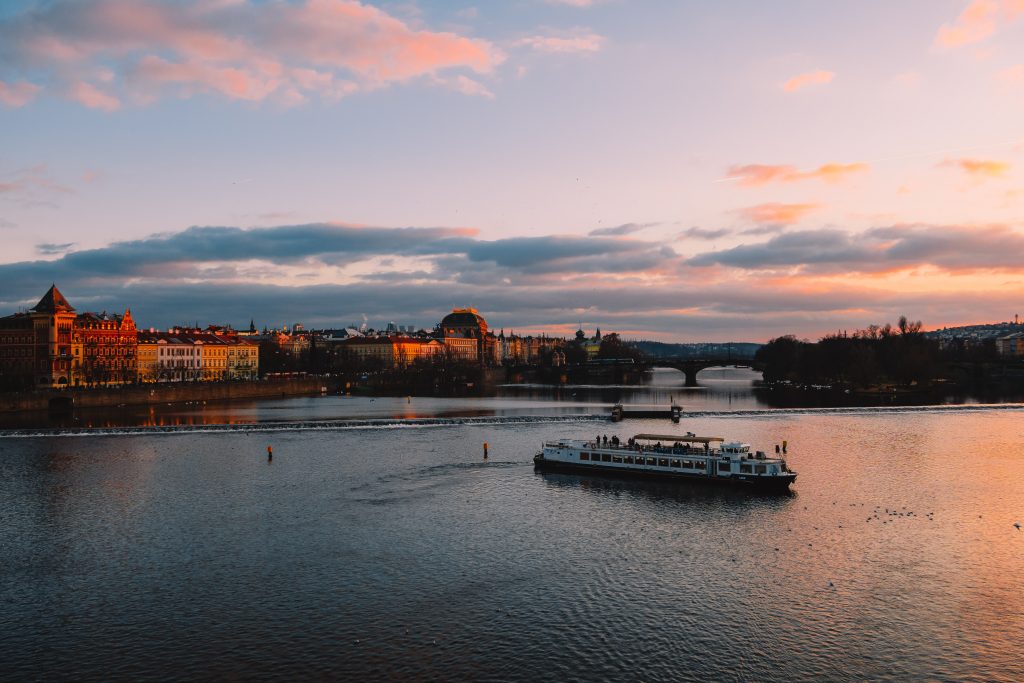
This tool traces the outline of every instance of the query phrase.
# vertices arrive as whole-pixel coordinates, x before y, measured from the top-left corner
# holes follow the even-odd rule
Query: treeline
[[[764,378],[768,383],[789,382],[802,384],[841,385],[856,388],[874,387],[885,384],[905,386],[926,385],[939,376],[944,361],[937,342],[923,335],[921,321],[912,322],[902,315],[895,327],[890,324],[876,325],[851,333],[830,334],[813,343],[790,335],[773,339],[756,353],[755,360],[764,365]]]

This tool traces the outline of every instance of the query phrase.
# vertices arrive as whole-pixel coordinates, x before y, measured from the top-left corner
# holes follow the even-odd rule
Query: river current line
[[[336,431],[451,427],[467,425],[494,426],[525,424],[588,422],[608,421],[608,412],[565,416],[493,416],[485,417],[362,419],[348,420],[344,419],[233,424],[75,428],[22,429],[0,430],[0,438],[22,438],[182,434],[242,432],[246,433],[306,431]],[[998,404],[968,404],[921,406],[889,406],[759,409],[725,411],[683,411],[681,418],[708,418],[780,417],[796,415],[851,415],[1003,411],[1024,411],[1024,403],[1002,403]]]

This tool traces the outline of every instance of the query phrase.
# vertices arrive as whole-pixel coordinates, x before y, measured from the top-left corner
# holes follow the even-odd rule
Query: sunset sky
[[[928,328],[1012,319],[1024,306],[1024,0],[703,1],[563,0],[356,2],[345,0],[5,0],[0,12],[0,314],[33,305],[53,281],[79,310],[132,310],[140,325],[162,327],[178,323],[339,326],[363,320],[430,326],[454,306],[476,306],[495,328],[567,334],[580,324],[651,340],[764,340],[787,332],[809,337],[910,316]]]

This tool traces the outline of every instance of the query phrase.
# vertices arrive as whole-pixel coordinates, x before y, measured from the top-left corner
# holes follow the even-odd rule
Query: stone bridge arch
[[[729,358],[696,358],[692,359],[662,358],[651,361],[651,367],[664,367],[676,369],[684,373],[685,379],[685,386],[690,387],[699,386],[697,376],[700,371],[713,367],[750,367],[756,370],[762,370],[754,361],[737,360]]]

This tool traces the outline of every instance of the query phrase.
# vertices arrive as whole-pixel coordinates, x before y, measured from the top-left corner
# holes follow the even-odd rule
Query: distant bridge
[[[648,361],[651,367],[665,367],[679,370],[685,374],[685,386],[690,387],[698,386],[697,375],[702,370],[713,367],[749,367],[755,370],[763,370],[762,365],[751,359],[737,359],[729,357],[708,357],[704,358],[653,358]]]

